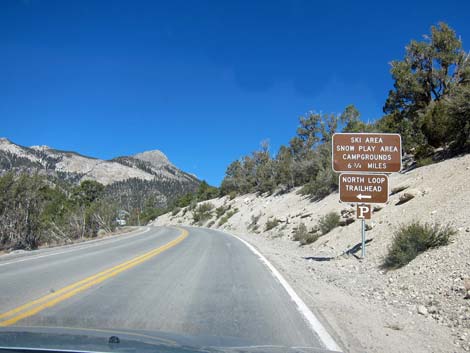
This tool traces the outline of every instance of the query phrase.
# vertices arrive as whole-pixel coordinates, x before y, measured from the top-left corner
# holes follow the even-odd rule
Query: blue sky
[[[392,83],[389,73],[389,61],[403,57],[405,45],[412,39],[421,39],[437,21],[446,21],[462,37],[466,51],[470,42],[470,2],[466,1],[419,1],[329,1],[149,1],[84,1],[1,0],[0,5],[0,135],[22,145],[47,145],[105,159],[159,148],[179,167],[215,185],[219,184],[229,163],[259,147],[261,140],[270,139],[273,154],[294,135],[299,116],[311,110],[338,113],[348,104],[355,104],[365,120],[381,117],[382,107]]]

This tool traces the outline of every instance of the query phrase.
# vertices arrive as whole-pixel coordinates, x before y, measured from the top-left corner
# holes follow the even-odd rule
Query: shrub
[[[308,233],[301,239],[299,240],[301,246],[305,245],[310,244],[316,241],[321,236],[317,233]]]
[[[278,219],[274,218],[273,220],[268,220],[266,223],[265,227],[265,231],[268,231],[278,226],[280,222]]]
[[[198,204],[196,200],[192,200],[188,206],[188,210],[192,211],[196,209],[197,205]]]
[[[229,194],[229,198],[230,200],[234,200],[236,198],[237,194],[237,192],[235,191],[231,191]]]
[[[232,210],[227,213],[228,218],[232,217],[234,215],[238,212],[238,209],[236,208]]]
[[[255,228],[258,228],[258,222],[262,215],[261,211],[258,215],[251,215],[251,221],[249,225],[248,226],[249,229],[251,229],[255,230]]]
[[[304,223],[300,223],[298,227],[294,230],[293,239],[295,241],[299,241],[301,246],[302,245],[306,245],[314,242],[319,238],[319,234],[314,230],[313,229],[310,233]]]
[[[218,226],[220,226],[226,223],[232,216],[238,212],[238,209],[236,209],[229,211],[228,213],[219,220]]]
[[[293,233],[293,239],[294,241],[298,241],[304,237],[308,232],[307,228],[304,223],[300,223],[298,227],[296,227]]]
[[[432,164],[434,163],[434,159],[433,161],[432,157],[425,157],[427,158],[418,159],[416,162],[417,167],[421,167]]]
[[[173,209],[171,214],[173,215],[171,216],[175,216],[180,212],[181,208],[177,207]]]
[[[219,220],[218,225],[219,227],[226,223],[228,221],[228,217],[225,216],[223,217]]]
[[[432,156],[434,155],[434,149],[430,146],[426,144],[424,144],[416,147],[414,155],[416,162],[417,167],[420,167],[434,163]]]
[[[279,231],[277,232],[273,235],[272,235],[271,239],[275,239],[284,237],[285,234],[283,233],[285,232]]]
[[[338,213],[334,212],[329,212],[329,213],[321,217],[318,224],[319,228],[321,234],[324,235],[328,233],[335,228],[339,226],[340,220],[340,216]]]
[[[381,267],[388,269],[394,269],[402,267],[411,261],[421,253],[429,249],[443,246],[449,244],[452,236],[456,234],[455,230],[449,226],[442,226],[438,224],[421,224],[416,221],[410,224],[401,226],[395,233],[392,243]]]
[[[193,214],[193,219],[194,223],[196,223],[200,225],[213,216],[211,211],[213,210],[214,206],[212,203],[204,203],[199,205],[194,209]]]
[[[218,219],[225,214],[225,212],[229,210],[231,208],[230,204],[229,206],[221,206],[217,208],[216,209],[216,219]]]

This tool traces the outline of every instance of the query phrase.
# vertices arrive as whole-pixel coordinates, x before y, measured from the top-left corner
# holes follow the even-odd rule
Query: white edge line
[[[80,250],[91,248],[97,246],[102,245],[102,238],[101,241],[96,241],[96,242],[92,240],[93,243],[88,245],[84,244],[81,246],[74,247],[68,250],[51,253],[47,253],[43,255],[39,255],[11,261],[5,262],[0,263],[0,267],[27,261],[44,258],[52,256],[64,254]],[[151,228],[147,226],[145,230],[134,234],[131,234],[127,237],[132,237],[140,235],[150,231]],[[110,238],[110,239],[103,240],[109,242],[114,242],[122,240],[122,238]],[[79,244],[81,243],[77,243],[77,245]]]
[[[266,265],[276,279],[277,279],[287,292],[291,298],[296,304],[299,311],[304,317],[311,328],[320,338],[327,349],[342,353],[342,350],[323,325],[289,284],[279,272],[256,248],[246,241],[239,237],[231,233],[219,230],[220,232],[231,235],[246,245],[253,253],[259,257],[262,262]]]

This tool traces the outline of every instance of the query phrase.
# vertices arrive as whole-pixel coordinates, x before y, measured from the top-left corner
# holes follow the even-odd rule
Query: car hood
[[[264,345],[260,346],[237,338],[229,337],[199,336],[189,336],[169,333],[138,330],[121,330],[83,329],[56,327],[6,327],[0,329],[0,349],[14,351],[18,349],[36,351],[56,351],[130,353],[156,353],[218,353],[265,353],[324,353],[332,351],[314,347],[292,347]],[[110,343],[110,337],[118,337],[119,343]]]

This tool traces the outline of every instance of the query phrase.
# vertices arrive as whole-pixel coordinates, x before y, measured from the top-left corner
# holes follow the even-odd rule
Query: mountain
[[[173,179],[184,180],[190,182],[198,179],[194,176],[183,171],[174,166],[168,159],[164,153],[158,150],[153,150],[140,153],[133,156],[126,156],[114,158],[111,162],[116,162],[124,166],[134,169],[138,169],[159,178]]]
[[[104,160],[82,155],[76,152],[58,150],[47,146],[35,146],[27,147],[16,144],[5,138],[0,138],[0,174],[8,171],[46,174],[51,177],[79,184],[83,180],[93,180],[105,185],[110,198],[130,207],[141,207],[150,199],[155,206],[164,207],[172,200],[186,193],[196,190],[200,182],[196,177],[181,170],[171,163],[164,153],[158,150],[148,151],[131,156],[123,156],[108,160]]]

